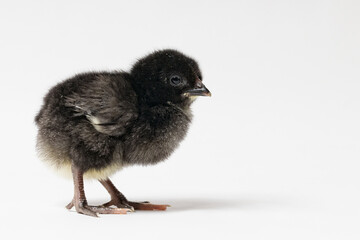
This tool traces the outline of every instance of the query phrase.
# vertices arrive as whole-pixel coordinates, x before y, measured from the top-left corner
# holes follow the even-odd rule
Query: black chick
[[[95,216],[99,213],[125,213],[134,209],[145,210],[165,210],[168,205],[157,205],[146,202],[139,203],[129,201],[117,190],[108,177],[125,166],[138,164],[143,165],[155,164],[166,159],[174,151],[186,134],[192,118],[190,106],[196,96],[211,96],[209,90],[203,85],[201,73],[198,64],[194,60],[175,50],[161,50],[153,53],[137,61],[129,73],[125,72],[92,72],[77,75],[58,84],[50,90],[44,99],[43,105],[35,120],[38,127],[37,148],[39,155],[46,161],[58,169],[72,173],[74,184],[74,198],[67,206],[68,210],[75,206],[77,213]],[[83,185],[83,177],[96,178],[105,187],[111,196],[111,201],[101,206],[88,206]]]

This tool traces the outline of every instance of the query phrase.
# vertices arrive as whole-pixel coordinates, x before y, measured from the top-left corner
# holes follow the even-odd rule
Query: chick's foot
[[[89,205],[85,202],[81,202],[77,204],[72,201],[65,207],[70,210],[74,205],[77,212],[82,214],[91,216],[98,217],[97,213],[98,214],[128,214],[126,213],[132,211],[132,209],[128,208],[115,208],[103,206],[93,206]]]
[[[103,180],[99,180],[99,181],[105,188],[109,193],[111,197],[111,200],[103,205],[105,207],[109,207],[111,206],[131,208],[133,210],[166,210],[171,205],[160,205],[152,204],[148,202],[134,202],[128,201],[124,195],[116,188],[109,178]]]

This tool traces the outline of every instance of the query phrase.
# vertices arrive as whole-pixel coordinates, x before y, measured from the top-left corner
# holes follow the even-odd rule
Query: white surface
[[[182,1],[159,1],[1,1],[0,6],[0,72],[1,146],[2,158],[0,179],[1,189],[0,239],[6,239],[94,239],[337,239],[360,239],[360,162],[360,94],[360,9],[359,1]],[[204,74],[204,82],[214,97],[198,99],[194,106],[195,119],[188,136],[176,153],[168,161],[153,167],[133,167],[118,173],[112,180],[129,199],[172,204],[172,208],[165,212],[138,212],[124,216],[102,216],[97,219],[66,211],[64,207],[72,196],[72,182],[57,177],[37,159],[34,150],[36,130],[33,119],[49,87],[76,73],[91,70],[128,69],[136,59],[153,50],[168,47],[176,48],[198,59]],[[88,202],[98,204],[108,200],[107,192],[95,181],[85,184]]]

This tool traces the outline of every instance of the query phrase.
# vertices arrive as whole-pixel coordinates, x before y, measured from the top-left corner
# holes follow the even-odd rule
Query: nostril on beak
[[[198,81],[197,83],[196,81],[196,88],[202,88],[203,85],[202,82]]]

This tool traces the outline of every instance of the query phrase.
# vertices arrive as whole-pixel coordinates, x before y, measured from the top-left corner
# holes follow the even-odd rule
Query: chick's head
[[[211,96],[210,92],[202,82],[202,74],[196,61],[189,57],[175,50],[168,49],[166,50],[157,51],[139,60],[132,68],[131,73],[134,83],[134,87],[140,99],[148,104],[154,104],[170,102],[174,104],[185,105],[189,104],[198,96]]]

